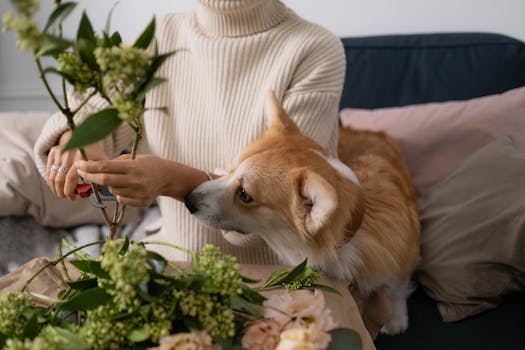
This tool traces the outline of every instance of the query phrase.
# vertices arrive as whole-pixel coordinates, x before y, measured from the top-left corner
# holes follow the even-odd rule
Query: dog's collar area
[[[357,176],[353,170],[348,166],[338,159],[334,157],[330,156],[327,156],[316,150],[314,150],[314,152],[321,156],[324,159],[335,169],[341,174],[348,179],[352,181],[355,185],[360,187],[361,185],[359,180]]]

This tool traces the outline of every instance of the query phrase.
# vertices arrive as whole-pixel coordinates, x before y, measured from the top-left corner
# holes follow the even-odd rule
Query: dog
[[[362,298],[384,297],[385,310],[383,332],[394,335],[408,328],[406,299],[411,291],[410,279],[420,259],[419,242],[420,230],[416,194],[406,165],[396,144],[384,133],[341,128],[338,147],[339,158],[331,157],[313,140],[302,134],[297,126],[285,112],[273,93],[269,92],[267,98],[267,108],[269,116],[269,127],[262,138],[249,145],[240,156],[238,163],[225,176],[203,183],[185,197],[186,208],[204,224],[245,234],[258,233],[285,264],[297,265],[307,257],[310,265],[318,266],[327,274],[351,284]]]

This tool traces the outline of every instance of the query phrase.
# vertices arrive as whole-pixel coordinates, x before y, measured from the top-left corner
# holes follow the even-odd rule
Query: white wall
[[[348,0],[282,0],[303,17],[324,26],[340,36],[355,36],[381,34],[427,32],[475,31],[499,32],[525,41],[525,0],[370,0],[366,1]],[[42,83],[38,80],[36,70],[28,54],[24,54],[15,49],[13,35],[0,35],[0,111],[13,110],[50,110],[54,109],[43,89]],[[195,4],[197,0],[121,0],[114,12],[113,28],[118,28],[126,41],[131,41],[155,14],[160,15],[167,12],[190,10]],[[106,15],[114,2],[106,0],[80,0],[79,8],[86,8],[96,27],[103,28]],[[50,11],[53,1],[49,0],[42,0],[43,12]],[[66,24],[66,32],[73,36],[76,31],[71,24]],[[0,3],[0,14],[8,9],[7,1],[3,0]],[[80,11],[76,11],[76,17],[80,16]]]

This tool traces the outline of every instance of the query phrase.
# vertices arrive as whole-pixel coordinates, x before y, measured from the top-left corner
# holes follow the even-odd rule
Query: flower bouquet
[[[319,273],[304,262],[294,268],[276,270],[262,285],[241,275],[235,258],[221,253],[215,246],[206,246],[198,253],[163,242],[139,242],[115,238],[126,209],[117,205],[111,216],[103,202],[110,197],[96,184],[79,184],[78,194],[92,198],[94,206],[100,209],[109,229],[107,240],[76,247],[64,242],[69,251],[63,255],[61,246],[57,257],[37,269],[18,292],[5,294],[0,299],[0,348],[11,349],[294,349],[360,349],[360,337],[354,330],[340,328],[325,305],[324,292],[339,293],[335,289],[318,283]],[[3,29],[16,31],[18,47],[32,52],[45,87],[73,133],[65,149],[79,148],[83,158],[87,159],[84,146],[98,141],[111,134],[124,122],[134,130],[130,157],[134,158],[142,133],[142,117],[146,93],[166,80],[155,76],[159,68],[173,53],[158,53],[154,39],[155,19],[151,21],[133,45],[124,45],[118,31],[110,32],[111,12],[102,34],[96,34],[86,13],[82,15],[75,40],[63,37],[62,23],[75,9],[78,3],[55,0],[56,7],[41,30],[33,17],[39,7],[38,0],[10,0],[16,13],[9,12],[4,16]],[[146,248],[152,244],[163,244],[186,252],[191,258],[190,264],[174,264]],[[75,117],[86,103],[94,97],[106,100],[107,108],[92,114],[77,127]],[[30,286],[45,272],[52,276],[58,287],[58,293],[41,293]],[[61,77],[62,101],[52,89],[47,77],[51,73]],[[101,254],[95,259],[83,252],[84,247],[101,244]],[[77,99],[74,106],[67,92],[68,83]],[[267,298],[265,292],[277,289],[283,292]],[[44,67],[43,57],[56,64]]]

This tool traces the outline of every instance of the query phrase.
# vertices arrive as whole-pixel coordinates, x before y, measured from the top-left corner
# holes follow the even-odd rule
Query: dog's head
[[[206,224],[227,230],[231,230],[243,233],[258,233],[281,256],[294,252],[304,258],[305,254],[311,257],[321,254],[333,254],[338,245],[344,240],[345,230],[357,229],[361,222],[363,214],[362,203],[357,179],[350,169],[337,160],[330,158],[318,144],[302,134],[297,126],[287,115],[273,94],[269,92],[267,107],[271,125],[263,137],[246,148],[235,167],[225,176],[202,184],[185,198],[185,204],[192,214]]]

